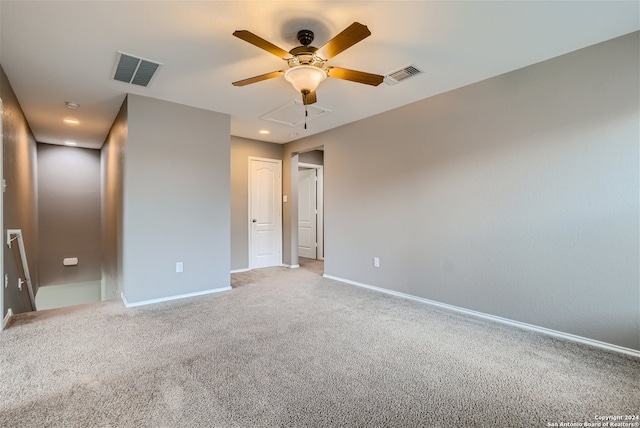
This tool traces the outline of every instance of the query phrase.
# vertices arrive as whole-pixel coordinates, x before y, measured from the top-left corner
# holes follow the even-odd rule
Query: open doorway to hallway
[[[273,281],[278,282],[287,275],[299,275],[293,273],[289,266],[273,266],[259,269],[238,271],[231,273],[231,287],[235,289],[240,287]],[[306,271],[321,277],[324,273],[324,261],[299,257],[299,265],[296,271]]]
[[[320,276],[324,274],[324,260],[311,259],[302,257],[299,257],[299,263],[300,269],[307,270],[312,272]]]
[[[38,220],[39,234],[37,266],[38,288],[35,298],[38,310],[51,309],[101,301],[105,294],[102,289],[102,258],[103,252],[102,239],[101,150],[73,146],[36,143]]]
[[[298,154],[298,257],[312,260],[324,260],[324,211],[323,207],[324,195],[324,150],[315,150]]]

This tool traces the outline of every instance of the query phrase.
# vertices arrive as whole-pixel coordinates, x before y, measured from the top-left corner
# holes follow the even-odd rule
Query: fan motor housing
[[[302,65],[310,65],[322,68],[326,61],[314,53],[319,49],[310,45],[314,39],[314,33],[310,30],[301,30],[297,32],[297,37],[302,46],[295,47],[288,52],[293,56],[287,60],[289,67],[294,67]]]
[[[296,55],[312,54],[316,52],[318,48],[311,46],[300,46],[294,48],[289,51],[290,54],[295,56]]]
[[[314,53],[316,49],[310,53],[308,49],[301,50],[304,47],[300,47],[300,51],[295,52],[297,48],[289,52],[294,56],[286,61],[291,68],[298,66],[303,65],[309,65],[321,68],[323,67],[326,61]]]

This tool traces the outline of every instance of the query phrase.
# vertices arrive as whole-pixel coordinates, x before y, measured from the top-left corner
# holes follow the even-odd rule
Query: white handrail
[[[23,239],[22,233],[21,229],[7,229],[7,244],[10,249],[12,241],[17,240],[24,274],[25,278],[25,282],[19,279],[19,284],[26,282],[31,302],[32,310],[36,312],[35,298],[31,281]],[[12,235],[15,235],[15,238],[11,238]]]

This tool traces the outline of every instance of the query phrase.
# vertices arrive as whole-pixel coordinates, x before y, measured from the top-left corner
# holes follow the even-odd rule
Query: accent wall
[[[284,192],[294,192],[295,180],[291,179],[298,153],[314,147],[325,146],[325,273],[332,276],[640,351],[639,198],[640,82],[640,36],[637,32],[452,91],[286,145],[284,159]],[[294,197],[285,207],[285,229],[292,236],[284,242],[294,265],[297,258],[295,246],[297,216]],[[380,268],[373,266],[373,257],[380,258]],[[414,79],[428,79],[428,74]]]
[[[38,270],[40,286],[56,285],[100,281],[102,276],[102,257],[100,175],[100,150],[44,144],[37,144],[38,184],[39,261]],[[78,258],[77,265],[63,266],[64,258]]]

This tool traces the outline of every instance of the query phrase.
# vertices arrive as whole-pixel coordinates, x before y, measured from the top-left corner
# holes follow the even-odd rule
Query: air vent
[[[121,52],[118,53],[112,74],[112,79],[119,81],[145,87],[148,87],[156,73],[162,64]]]
[[[301,100],[292,100],[260,117],[261,119],[293,127],[304,122],[305,120],[305,106],[303,105]],[[323,116],[331,113],[331,110],[317,106],[316,104],[307,105],[308,116],[306,116],[306,122],[309,122]]]
[[[413,65],[408,66],[403,68],[399,70],[392,72],[388,74],[384,77],[384,82],[389,85],[394,85],[404,80],[422,73],[424,72]]]

